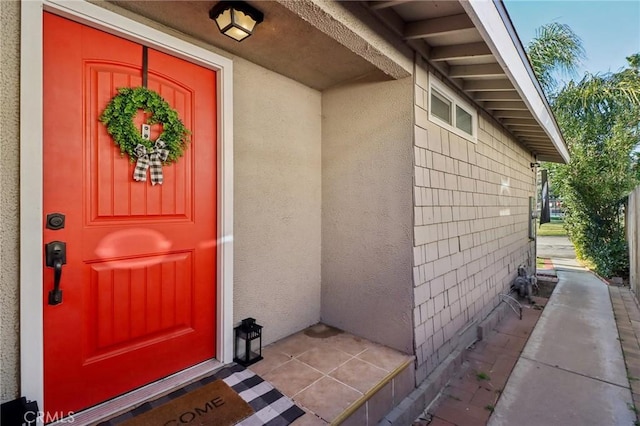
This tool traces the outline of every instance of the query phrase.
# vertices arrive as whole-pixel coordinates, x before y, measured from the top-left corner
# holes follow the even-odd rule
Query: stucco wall
[[[321,93],[241,59],[235,59],[234,64],[234,147],[235,160],[234,253],[235,258],[234,321],[253,316],[264,328],[264,344],[279,339],[319,321],[320,315],[321,139]]]
[[[323,113],[322,142],[322,320],[326,323],[408,353],[412,353],[411,217],[412,211],[412,77],[397,81],[358,83],[325,91],[322,98]]]
[[[499,302],[498,294],[506,291],[515,277],[517,266],[523,263],[532,266],[534,245],[528,238],[529,197],[535,194],[535,174],[530,167],[533,157],[485,116],[480,116],[477,143],[470,142],[428,121],[428,74],[424,65],[418,62],[416,74],[415,136],[414,235],[413,263],[415,305],[413,310],[417,364],[416,379],[418,384],[461,343],[463,331],[470,330],[465,336],[473,335],[477,323],[488,315]]]
[[[18,166],[19,150],[19,102],[19,80],[20,4],[16,1],[1,1],[0,6],[0,56],[1,60],[0,75],[0,235],[0,299],[0,403],[18,397],[19,389],[18,371],[19,367],[19,263],[18,249],[19,245],[19,211],[18,207],[19,197],[19,170]]]

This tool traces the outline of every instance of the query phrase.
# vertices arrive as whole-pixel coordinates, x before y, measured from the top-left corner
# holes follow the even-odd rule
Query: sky
[[[640,0],[503,0],[518,34],[524,46],[535,36],[536,29],[546,23],[557,22],[568,25],[582,40],[587,57],[578,69],[578,79],[586,72],[595,73],[615,72],[626,66],[626,57],[634,53],[640,53]]]

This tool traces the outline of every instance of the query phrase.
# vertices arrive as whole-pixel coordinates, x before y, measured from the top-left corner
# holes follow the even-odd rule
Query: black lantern
[[[254,8],[248,4],[241,1],[221,1],[211,9],[209,13],[210,18],[215,21],[220,31],[225,35],[232,38],[237,41],[241,41],[252,35],[255,26],[263,21],[263,13]]]
[[[253,364],[263,359],[261,352],[261,332],[263,327],[255,323],[255,318],[247,318],[242,320],[240,325],[235,328],[235,354],[234,362],[246,366]]]

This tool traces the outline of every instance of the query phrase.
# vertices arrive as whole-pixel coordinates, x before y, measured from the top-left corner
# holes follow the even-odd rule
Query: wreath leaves
[[[113,97],[98,119],[105,125],[115,144],[119,146],[122,155],[128,154],[131,162],[135,161],[135,149],[138,144],[144,145],[148,150],[152,149],[154,142],[143,138],[140,132],[133,123],[133,118],[139,109],[152,114],[147,120],[147,124],[159,124],[163,125],[163,131],[159,138],[166,143],[165,147],[169,152],[166,163],[175,162],[182,154],[189,140],[190,132],[180,119],[177,112],[155,91],[142,87],[134,88],[119,88],[117,96]]]

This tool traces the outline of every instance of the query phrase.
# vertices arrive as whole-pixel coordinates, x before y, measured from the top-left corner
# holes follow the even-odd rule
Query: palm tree
[[[550,93],[557,87],[558,83],[554,76],[555,71],[572,77],[576,72],[578,65],[586,56],[581,40],[568,25],[554,22],[537,28],[535,38],[527,45],[526,49],[533,69],[545,92]]]
[[[640,105],[640,53],[627,57],[628,67],[616,73],[609,73],[600,75],[586,74],[579,82],[571,81],[552,97],[554,107],[556,114],[562,113],[569,118],[567,112],[571,114],[578,114],[581,119],[594,119],[605,114],[614,116],[618,113],[625,113]]]

